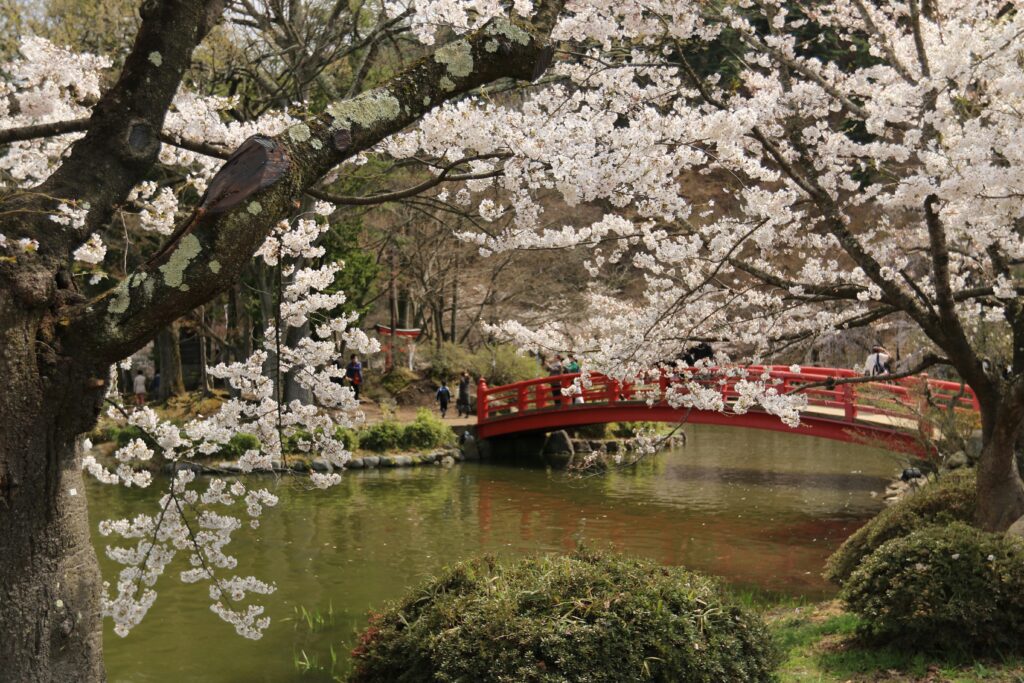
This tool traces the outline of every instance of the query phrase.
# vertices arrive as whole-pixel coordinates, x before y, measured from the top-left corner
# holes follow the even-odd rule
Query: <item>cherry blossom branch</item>
[[[41,138],[57,136],[72,133],[85,132],[88,128],[90,119],[86,118],[76,119],[24,126],[0,130],[0,144],[7,144]]]
[[[305,193],[312,197],[338,205],[366,206],[401,200],[415,196],[444,182],[452,182],[485,179],[497,177],[504,173],[503,169],[496,169],[491,171],[476,173],[452,174],[453,170],[461,165],[475,160],[490,159],[503,159],[512,155],[506,154],[494,154],[492,155],[476,155],[464,158],[445,166],[438,175],[432,177],[418,184],[405,189],[361,197],[338,195],[314,188],[307,189]]]
[[[160,328],[229,287],[279,220],[292,212],[299,196],[339,164],[411,124],[440,103],[501,77],[530,79],[547,53],[547,34],[555,18],[542,8],[533,24],[519,24],[505,18],[493,19],[476,31],[438,48],[433,58],[422,59],[381,86],[351,99],[329,104],[324,112],[292,127],[274,138],[250,138],[233,157],[213,180],[194,216],[176,232],[176,240],[165,249],[167,255],[129,277],[87,307],[82,306],[67,329],[66,342],[78,352],[98,360],[123,358],[149,340]],[[550,0],[558,14],[562,0]]]

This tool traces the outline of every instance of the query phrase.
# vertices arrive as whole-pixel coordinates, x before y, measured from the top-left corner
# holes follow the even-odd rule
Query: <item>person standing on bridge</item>
[[[547,368],[549,376],[556,376],[563,373],[563,361],[561,355],[556,354],[552,360],[547,364]],[[550,384],[553,405],[556,407],[561,403],[561,385],[560,381],[555,381]]]
[[[880,345],[875,345],[872,349],[865,362],[864,369],[865,376],[877,376],[889,374],[890,370],[889,365],[891,358],[886,349]]]
[[[446,413],[451,396],[450,390],[447,386],[446,381],[442,380],[441,385],[436,393],[435,399],[439,403],[440,413],[442,419],[446,417]]]
[[[470,404],[470,391],[471,377],[468,371],[464,370],[460,377],[458,388],[457,405],[458,417],[469,417],[471,409]]]

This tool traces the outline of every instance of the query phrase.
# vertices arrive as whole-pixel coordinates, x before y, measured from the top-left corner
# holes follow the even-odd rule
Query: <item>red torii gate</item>
[[[394,336],[407,341],[404,349],[409,355],[409,370],[413,369],[415,341],[421,334],[422,330],[418,328],[395,328],[394,332]],[[382,340],[382,350],[384,350],[386,355],[388,369],[392,368],[394,364],[393,350],[389,341]],[[390,338],[392,331],[391,327],[377,322],[374,327],[375,331],[383,338]]]
[[[795,372],[784,366],[747,366],[745,378],[728,368],[688,369],[673,376],[663,371],[646,384],[624,384],[602,375],[590,375],[590,386],[582,389],[582,404],[560,393],[572,385],[580,373],[544,377],[490,388],[482,377],[478,384],[477,407],[477,436],[484,438],[619,421],[648,421],[711,424],[770,430],[850,442],[874,442],[896,451],[921,453],[923,434],[930,434],[932,429],[920,410],[926,392],[946,405],[951,403],[956,410],[978,412],[978,402],[970,388],[955,382],[930,379],[925,375],[857,384],[805,387],[834,379],[858,377],[858,372],[839,368],[804,367]],[[788,427],[778,417],[755,408],[739,414],[731,409],[739,395],[735,387],[741,379],[757,380],[764,378],[781,394],[797,391],[808,395],[808,405],[797,428]],[[669,387],[689,382],[721,391],[726,408],[723,412],[671,407],[664,398]]]

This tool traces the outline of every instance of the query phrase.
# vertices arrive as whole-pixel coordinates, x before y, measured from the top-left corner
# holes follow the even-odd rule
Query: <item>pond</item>
[[[446,564],[483,553],[505,556],[571,550],[579,541],[717,575],[737,587],[820,599],[833,592],[819,575],[827,555],[882,505],[879,494],[902,463],[894,456],[872,448],[771,432],[708,426],[690,426],[687,446],[649,459],[634,468],[580,480],[542,470],[466,462],[449,469],[433,466],[349,472],[339,486],[327,491],[310,491],[302,477],[266,478],[266,485],[280,497],[280,506],[265,513],[259,531],[239,535],[230,547],[246,572],[276,584],[278,591],[264,601],[273,623],[261,641],[244,640],[211,613],[205,587],[182,585],[171,572],[157,587],[160,597],[141,625],[122,640],[107,626],[104,644],[109,680],[116,682],[228,682],[332,680],[330,675],[301,675],[295,661],[305,659],[328,671],[332,668],[330,649],[335,651],[334,674],[343,675],[356,630],[365,625],[367,612],[397,598]],[[88,491],[92,521],[147,511],[160,493],[158,483],[142,492],[90,484]],[[297,614],[301,607],[325,616],[328,626],[312,634]],[[114,579],[116,568],[102,556],[103,539],[94,534],[106,578]]]

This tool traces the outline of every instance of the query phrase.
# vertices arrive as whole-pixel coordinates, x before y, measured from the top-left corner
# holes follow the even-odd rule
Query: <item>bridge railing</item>
[[[739,381],[766,381],[780,394],[799,392],[807,396],[808,406],[840,411],[843,420],[851,422],[872,416],[887,416],[917,419],[923,430],[926,396],[941,406],[951,405],[957,410],[978,412],[978,403],[971,389],[956,382],[929,379],[926,375],[856,384],[817,386],[829,378],[841,379],[861,376],[856,371],[840,368],[803,367],[796,373],[785,366],[747,366],[745,376],[741,376],[733,369],[688,369],[680,373],[654,372],[639,382],[623,383],[603,375],[591,374],[588,386],[581,385],[574,395],[563,395],[562,390],[573,386],[579,372],[538,378],[490,388],[482,377],[479,383],[477,404],[478,422],[542,410],[573,409],[600,404],[651,402],[662,405],[669,386],[685,392],[691,383],[720,392],[727,409],[741,395],[736,386]]]

